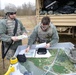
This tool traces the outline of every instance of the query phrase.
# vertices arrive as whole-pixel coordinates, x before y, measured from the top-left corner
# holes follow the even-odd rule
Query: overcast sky
[[[35,0],[0,0],[0,7],[2,10],[5,6],[6,5],[9,3],[15,4],[16,6],[20,6],[25,3],[29,3],[29,2],[35,5]]]

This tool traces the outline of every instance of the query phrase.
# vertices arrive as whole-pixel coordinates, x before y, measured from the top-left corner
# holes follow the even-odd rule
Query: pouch
[[[38,48],[37,53],[38,54],[46,54],[47,52],[46,48]]]
[[[17,57],[18,61],[21,62],[26,62],[26,58],[25,54],[21,55],[18,54]]]

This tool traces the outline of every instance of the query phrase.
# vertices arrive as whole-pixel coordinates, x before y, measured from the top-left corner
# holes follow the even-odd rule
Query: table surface
[[[52,56],[48,58],[27,58],[27,61],[25,63],[21,63],[27,70],[28,71],[32,72],[33,75],[61,75],[65,74],[74,73],[76,72],[76,69],[75,64],[72,63],[67,56],[65,52],[66,49],[68,48],[68,49],[73,47],[73,44],[69,42],[67,43],[59,43],[55,46],[50,48],[49,51],[50,52]],[[15,55],[16,56],[19,52],[21,50],[27,48],[25,47],[27,46],[23,45],[18,47],[16,52]],[[31,48],[35,48],[35,44],[34,46]]]

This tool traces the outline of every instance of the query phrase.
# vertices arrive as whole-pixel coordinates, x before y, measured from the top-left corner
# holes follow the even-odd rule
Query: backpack
[[[64,7],[60,9],[59,13],[65,14],[69,14],[74,13],[75,9],[74,7],[67,5],[64,6]]]

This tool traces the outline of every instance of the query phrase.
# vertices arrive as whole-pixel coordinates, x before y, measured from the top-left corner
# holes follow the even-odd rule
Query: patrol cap
[[[16,12],[17,10],[16,6],[13,4],[10,3],[6,5],[4,9],[4,13],[12,12]]]

